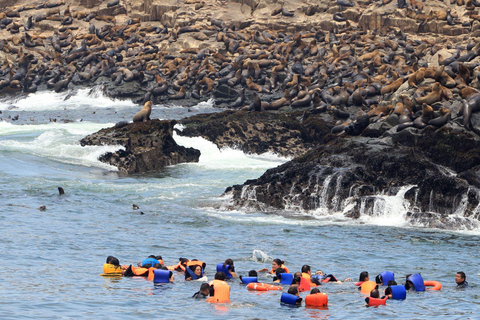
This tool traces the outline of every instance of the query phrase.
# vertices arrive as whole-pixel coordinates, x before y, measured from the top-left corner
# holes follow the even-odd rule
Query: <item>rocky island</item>
[[[225,193],[232,196],[232,207],[259,210],[284,210],[307,211],[323,208],[330,211],[342,211],[345,216],[356,218],[364,214],[374,215],[385,206],[381,196],[401,194],[408,204],[408,219],[439,228],[471,227],[477,223],[480,211],[479,144],[480,116],[475,113],[480,107],[480,45],[478,41],[480,25],[479,4],[475,1],[451,0],[403,1],[340,0],[330,1],[290,0],[281,2],[261,0],[178,0],[155,1],[115,0],[111,1],[73,0],[39,2],[2,0],[0,18],[0,89],[3,94],[17,95],[43,90],[65,91],[78,87],[100,86],[111,97],[130,99],[140,104],[151,101],[155,105],[169,101],[187,107],[212,98],[218,107],[229,109],[219,113],[198,115],[177,121],[185,127],[179,134],[204,137],[221,147],[236,147],[248,153],[275,152],[293,159],[242,185],[227,186]],[[121,144],[124,150],[102,156],[101,160],[117,166],[123,173],[139,173],[182,162],[198,161],[199,151],[178,146],[171,136],[176,121],[147,120],[143,122],[117,124],[83,139],[81,144]]]

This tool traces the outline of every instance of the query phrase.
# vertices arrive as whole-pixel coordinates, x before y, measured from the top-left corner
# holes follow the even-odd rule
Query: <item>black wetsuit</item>
[[[461,288],[465,288],[469,286],[467,281],[463,281],[462,283],[456,285],[458,286],[456,287],[457,289]]]
[[[195,293],[192,297],[192,298],[197,299],[206,299],[207,297],[207,295],[203,294],[203,293],[199,291]]]

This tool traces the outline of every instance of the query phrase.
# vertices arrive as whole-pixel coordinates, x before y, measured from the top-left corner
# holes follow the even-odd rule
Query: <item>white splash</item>
[[[79,140],[91,133],[99,130],[105,127],[109,127],[113,124],[100,124],[84,122],[79,122],[66,124],[58,123],[54,123],[34,125],[16,125],[5,122],[0,122],[0,152],[17,152],[36,156],[68,164],[79,165],[90,167],[97,167],[116,171],[117,168],[98,161],[99,156],[107,152],[114,152],[124,147],[118,146],[89,146],[83,147],[79,145]]]
[[[230,148],[224,148],[220,150],[216,145],[201,137],[192,137],[194,138],[180,136],[174,132],[173,137],[178,144],[185,147],[191,147],[200,150],[201,154],[198,165],[202,166],[209,169],[229,169],[242,168],[246,170],[256,170],[273,168],[290,160],[289,158],[281,157],[271,152],[269,152],[259,155],[246,155],[243,151]]]
[[[70,92],[57,93],[53,91],[41,91],[29,94],[26,96],[13,101],[6,101],[0,102],[0,110],[11,109],[21,111],[35,111],[58,110],[68,109],[67,110],[90,108],[113,108],[117,109],[134,107],[138,106],[129,100],[113,99],[105,96],[99,86],[92,89],[80,89],[73,94]]]

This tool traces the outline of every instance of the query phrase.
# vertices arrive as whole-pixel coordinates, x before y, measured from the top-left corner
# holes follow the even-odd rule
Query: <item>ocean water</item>
[[[14,100],[10,98],[0,103],[0,234],[2,258],[0,262],[1,319],[86,319],[101,317],[107,319],[307,319],[311,318],[352,319],[479,319],[479,230],[445,231],[410,225],[404,220],[406,209],[402,199],[404,189],[395,196],[384,196],[380,213],[355,220],[344,218],[341,212],[250,212],[229,209],[229,198],[221,196],[226,187],[260,176],[264,171],[289,160],[272,154],[248,155],[233,149],[220,150],[204,139],[174,136],[178,144],[197,147],[202,153],[199,163],[172,166],[153,173],[119,177],[115,169],[96,160],[101,153],[117,150],[119,146],[81,147],[78,141],[86,135],[131,117],[141,107],[130,102],[105,98],[99,90],[80,90],[71,94],[38,93]],[[162,255],[166,265],[175,265],[179,257],[196,258],[207,262],[206,275],[213,280],[215,264],[233,258],[238,275],[245,275],[251,270],[270,266],[272,259],[282,258],[291,271],[299,271],[303,264],[334,274],[338,279],[353,278],[341,284],[326,283],[320,289],[328,294],[330,306],[326,310],[281,306],[279,292],[252,293],[236,281],[231,281],[231,303],[216,305],[189,298],[200,288],[200,283],[184,281],[182,274],[175,273],[175,283],[157,286],[142,278],[108,278],[100,276],[106,256],[114,255],[124,264],[135,264],[151,254]],[[354,285],[360,272],[369,271],[371,278],[385,270],[395,272],[397,283],[403,283],[406,274],[420,272],[425,280],[437,280],[443,284],[442,290],[408,294],[406,301],[388,301],[386,306],[366,309],[363,296]],[[191,108],[163,105],[154,106],[152,118],[177,119],[200,112],[217,112],[210,101]],[[471,288],[456,290],[454,280],[456,271],[465,271]],[[261,281],[270,282],[272,277],[261,273]],[[65,189],[65,195],[58,195],[57,187]]]

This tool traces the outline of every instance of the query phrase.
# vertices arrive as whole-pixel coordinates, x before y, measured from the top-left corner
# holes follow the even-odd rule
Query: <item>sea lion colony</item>
[[[3,61],[0,71],[0,88],[5,91],[32,93],[44,87],[60,92],[72,85],[89,85],[110,79],[116,85],[137,81],[145,91],[144,101],[158,102],[175,99],[193,99],[204,100],[216,93],[228,93],[232,98],[229,107],[259,111],[295,108],[311,108],[318,113],[329,112],[339,121],[332,131],[358,135],[371,121],[381,121],[392,114],[398,116],[399,130],[411,126],[422,128],[428,125],[442,126],[454,116],[464,114],[464,125],[470,128],[471,113],[480,108],[479,62],[480,42],[467,36],[434,38],[430,36],[409,35],[396,28],[381,30],[360,30],[355,22],[350,22],[342,13],[343,8],[359,5],[345,0],[337,0],[336,5],[341,9],[330,17],[339,23],[329,32],[318,27],[294,33],[281,30],[264,30],[227,28],[224,21],[212,18],[202,24],[169,28],[156,21],[142,22],[138,19],[124,19],[125,23],[117,23],[117,17],[103,14],[99,11],[79,12],[62,2],[40,2],[30,5],[6,8],[0,15],[0,27],[10,35],[0,41]],[[480,2],[452,0],[449,9],[425,12],[423,3],[411,0],[396,3],[398,13],[416,18],[420,28],[431,19],[444,20],[450,26],[460,25],[469,30],[480,20],[477,10]],[[186,48],[178,52],[169,52],[168,47],[186,33],[192,34],[195,39],[214,44],[196,48]],[[279,6],[270,14],[291,17],[296,13]],[[199,9],[205,5],[205,1],[185,0],[185,4]],[[452,101],[462,101],[462,108],[451,111]],[[444,56],[437,51],[447,48],[455,51],[452,55]],[[469,13],[466,18],[454,15],[459,8]],[[121,6],[121,1],[110,1],[106,8]],[[369,1],[362,6],[373,4],[381,6],[392,1],[378,2]],[[45,24],[39,24],[46,19],[52,30],[45,30]]]

